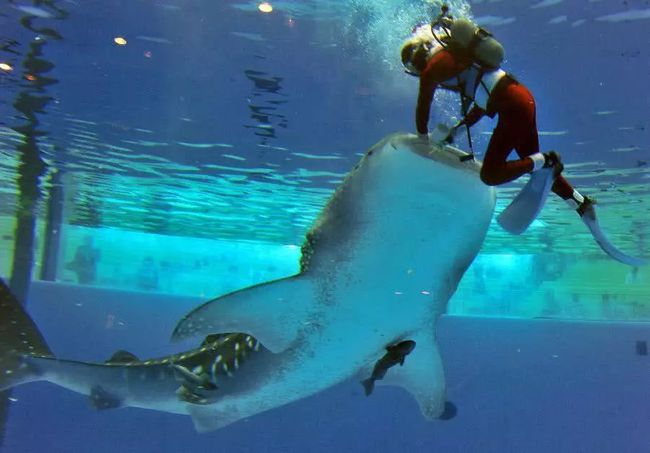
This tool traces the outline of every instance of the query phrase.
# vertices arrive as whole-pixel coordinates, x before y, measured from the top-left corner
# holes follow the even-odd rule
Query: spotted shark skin
[[[479,181],[480,163],[458,159],[465,154],[454,148],[420,144],[412,134],[393,134],[370,149],[336,191],[309,232],[302,248],[301,271],[293,276],[236,291],[202,305],[181,320],[174,331],[173,340],[208,335],[201,348],[161,359],[141,360],[121,352],[105,363],[72,362],[54,357],[38,330],[4,285],[0,286],[0,390],[34,380],[46,380],[88,396],[98,409],[130,406],[190,415],[198,432],[217,429],[242,419],[310,396],[350,378],[367,379],[387,346],[408,339],[418,344],[401,367],[391,368],[380,384],[401,386],[413,395],[426,419],[441,417],[446,401],[444,371],[436,340],[436,323],[465,272],[481,247],[495,207],[495,191]]]
[[[44,380],[88,396],[93,406],[98,409],[109,409],[128,406],[159,410],[172,413],[189,414],[191,407],[210,404],[223,392],[237,392],[242,384],[249,385],[246,380],[236,378],[240,371],[246,370],[248,361],[264,362],[264,355],[271,355],[257,340],[248,334],[236,333],[208,337],[199,348],[184,352],[159,358],[140,360],[128,352],[120,351],[103,363],[93,363],[60,359],[54,356],[35,325],[12,294],[4,282],[0,279],[0,391],[27,382]]]
[[[479,181],[480,162],[459,158],[467,155],[454,148],[419,143],[414,135],[396,134],[388,137],[370,149],[337,190],[307,235],[302,251],[300,272],[295,276],[247,288],[210,301],[186,315],[176,327],[173,338],[177,340],[218,332],[244,332],[254,336],[272,352],[270,371],[245,393],[229,395],[193,414],[197,430],[210,430],[314,394],[349,378],[365,379],[371,375],[373,365],[384,354],[386,346],[408,339],[416,341],[417,346],[401,368],[390,370],[381,384],[400,385],[414,396],[425,418],[434,419],[444,414],[446,395],[443,367],[436,340],[436,321],[444,311],[460,280],[480,249],[494,212],[495,190]]]

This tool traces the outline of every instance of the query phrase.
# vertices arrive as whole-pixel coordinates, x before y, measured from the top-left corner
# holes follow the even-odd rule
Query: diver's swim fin
[[[612,258],[624,264],[632,266],[640,266],[648,264],[648,261],[644,259],[631,256],[624,253],[612,244],[601,229],[597,219],[595,209],[591,200],[587,199],[582,204],[578,210],[582,220],[588,228],[601,249]]]
[[[522,233],[527,229],[537,216],[543,207],[547,198],[555,178],[555,169],[552,167],[548,168],[543,168],[531,174],[530,179],[509,205],[501,213],[496,220],[503,229],[512,234],[518,235]]]

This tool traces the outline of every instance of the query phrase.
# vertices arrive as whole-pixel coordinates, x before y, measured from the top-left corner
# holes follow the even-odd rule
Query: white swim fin
[[[501,213],[496,220],[503,229],[512,234],[518,235],[524,232],[536,218],[543,207],[545,203],[555,178],[553,166],[548,168],[543,168],[531,174],[530,179],[509,205]]]
[[[648,264],[648,260],[627,255],[612,244],[601,229],[597,219],[595,210],[592,200],[586,199],[578,210],[582,220],[588,228],[601,249],[612,258],[624,264],[632,266],[640,266]]]

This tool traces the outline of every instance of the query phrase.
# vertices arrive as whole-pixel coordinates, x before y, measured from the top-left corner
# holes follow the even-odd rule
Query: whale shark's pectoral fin
[[[403,366],[390,368],[382,381],[376,381],[380,385],[390,385],[401,386],[410,393],[417,401],[424,417],[430,420],[441,418],[445,414],[446,392],[446,387],[443,367],[437,343],[434,336],[434,327],[432,326],[429,331],[423,331],[411,337],[417,344],[413,351],[406,357]]]
[[[313,301],[312,281],[301,274],[291,277],[273,281],[230,293],[208,302],[188,314],[177,324],[172,337],[174,341],[200,335],[238,332],[250,334],[259,340],[266,348],[275,353],[283,351],[295,340],[298,331],[304,323],[307,311],[311,308]]]

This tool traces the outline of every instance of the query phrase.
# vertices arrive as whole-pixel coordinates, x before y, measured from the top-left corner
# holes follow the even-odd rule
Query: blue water
[[[29,384],[15,391],[4,452],[111,452],[116,450],[146,452],[174,451],[285,452],[342,450],[363,452],[380,451],[511,452],[647,452],[649,439],[646,424],[650,414],[650,397],[647,391],[650,358],[637,355],[635,342],[650,340],[647,327],[641,324],[619,324],[448,317],[441,320],[439,337],[449,386],[449,398],[458,408],[458,415],[450,421],[425,422],[414,400],[400,388],[380,387],[368,398],[358,382],[346,382],[321,394],[241,421],[214,433],[196,434],[188,417],[131,408],[100,412],[93,410],[86,398],[46,383]],[[52,348],[59,355],[77,359],[104,360],[117,348],[125,348],[144,358],[166,352],[159,339],[167,338],[176,319],[197,300],[39,284],[32,288],[31,310]],[[106,324],[108,314],[123,324]]]
[[[61,0],[49,2],[11,0],[2,5],[0,62],[10,63],[14,70],[0,72],[0,276],[10,275],[19,180],[25,169],[19,166],[21,135],[9,128],[24,125],[27,119],[14,105],[22,93],[32,90],[31,67],[24,66],[30,44],[45,39],[40,58],[54,66],[43,74],[57,81],[36,93],[49,99],[36,115],[40,153],[47,169],[40,181],[35,267],[39,269],[44,240],[45,202],[51,198],[52,172],[59,171],[65,191],[57,283],[34,282],[26,305],[56,354],[69,359],[103,361],[117,349],[128,349],[144,358],[179,350],[168,341],[177,320],[216,291],[233,290],[237,282],[255,283],[284,269],[222,255],[206,263],[178,244],[182,237],[272,243],[277,247],[297,247],[325,202],[363,152],[388,133],[413,130],[417,82],[402,73],[397,50],[413,24],[429,16],[429,5],[414,1],[300,1],[276,3],[273,14],[260,14],[256,2],[195,0]],[[3,452],[203,451],[254,452],[320,451],[575,452],[650,452],[649,360],[634,345],[650,340],[647,324],[456,317],[443,317],[439,334],[451,400],[459,412],[452,421],[425,422],[414,400],[399,388],[383,387],[366,399],[358,382],[346,382],[318,395],[236,423],[216,432],[197,435],[188,417],[130,408],[97,413],[84,397],[46,383],[27,384],[13,393]],[[650,204],[650,125],[648,121],[650,58],[650,6],[646,0],[498,1],[450,2],[489,27],[506,46],[506,65],[536,96],[542,150],[558,149],[567,164],[567,178],[598,201],[602,221],[612,239],[630,253],[648,255]],[[617,295],[631,271],[607,260],[572,212],[551,199],[532,231],[516,239],[492,225],[479,260],[486,267],[485,300],[542,287],[545,295],[571,286],[616,313]],[[531,266],[530,280],[517,274],[512,293],[497,291],[494,273],[508,273],[489,262],[539,255],[543,252],[571,265],[572,275],[545,280]],[[77,286],[65,264],[85,234],[95,229],[103,253],[96,287]],[[161,282],[158,293],[123,291],[134,286],[131,275],[147,255],[184,282]],[[633,274],[635,287],[621,298],[644,314],[650,298],[647,269]],[[453,98],[441,97],[431,121],[450,121],[458,109]],[[494,122],[487,119],[474,130],[474,145],[480,158]],[[494,302],[520,313],[545,312],[520,307],[515,296]],[[603,275],[622,276],[620,286],[602,290],[597,281]],[[511,198],[520,183],[501,188],[498,210]],[[173,237],[178,253],[165,249],[165,237]],[[46,38],[43,29],[55,30],[63,39]],[[570,306],[569,301],[550,298],[553,305]],[[128,41],[123,47],[114,42],[118,36]],[[500,289],[509,283],[498,275]],[[27,7],[36,7],[36,19]]]

